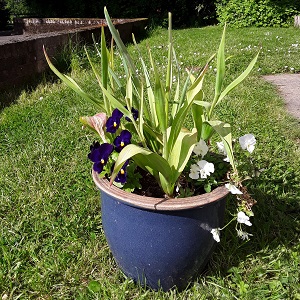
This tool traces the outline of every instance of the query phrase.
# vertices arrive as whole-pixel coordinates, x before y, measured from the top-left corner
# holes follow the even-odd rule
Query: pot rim
[[[127,192],[113,185],[110,185],[109,181],[105,178],[100,178],[97,172],[92,169],[92,176],[95,183],[98,188],[102,191],[113,197],[117,197],[119,201],[127,204],[132,206],[150,210],[166,211],[179,210],[185,210],[189,209],[198,208],[218,201],[224,198],[229,194],[229,190],[224,186],[220,186],[214,189],[212,192],[190,197],[182,198],[173,198],[165,199],[139,195],[132,193]]]

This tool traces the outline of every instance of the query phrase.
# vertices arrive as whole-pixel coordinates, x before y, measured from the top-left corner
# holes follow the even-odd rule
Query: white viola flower
[[[223,142],[221,141],[222,142],[217,142],[217,145],[219,152],[225,156],[227,157],[223,159],[223,161],[228,162],[230,162],[229,158],[227,153]]]
[[[199,173],[200,173],[200,177],[204,179],[205,177],[206,179],[208,175],[209,177],[214,171],[214,164],[212,163],[210,163],[205,160],[202,160],[197,163],[197,164],[200,168]]]
[[[243,224],[247,225],[248,226],[252,226],[252,222],[251,224],[250,219],[244,212],[240,211],[239,213],[238,211],[237,218],[237,222]]]
[[[228,156],[225,156],[227,157],[222,160],[229,163],[230,161],[230,160]]]
[[[237,230],[237,233],[238,237],[242,239],[243,240],[248,240],[250,239],[249,236],[253,236],[253,235],[241,230]]]
[[[201,140],[199,142],[195,144],[193,151],[196,155],[203,157],[207,154],[208,150],[208,147],[203,139],[199,139]]]
[[[189,176],[192,179],[199,179],[199,178],[200,174],[199,176],[200,169],[198,165],[196,164],[192,164],[194,165],[191,165]]]
[[[219,228],[215,228],[210,231],[210,232],[213,236],[213,238],[216,242],[220,242],[220,230]]]
[[[226,155],[227,154],[224,146],[224,143],[221,141],[222,142],[218,142],[216,143],[219,151],[221,154],[225,154]]]
[[[247,150],[250,153],[252,153],[255,147],[256,141],[255,136],[251,134],[247,134],[239,138],[239,142],[243,150]]]
[[[228,183],[224,185],[226,186],[225,187],[233,194],[243,194],[235,185]]]

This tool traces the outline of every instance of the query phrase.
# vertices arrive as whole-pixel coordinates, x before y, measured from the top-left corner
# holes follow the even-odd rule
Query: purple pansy
[[[107,162],[109,157],[112,152],[114,147],[110,144],[108,143],[104,143],[100,145],[99,142],[95,142],[90,148],[91,152],[88,154],[88,158],[94,163],[93,168],[93,170],[99,173],[103,172],[103,168]]]
[[[136,120],[138,119],[138,110],[132,107],[131,110],[132,115],[135,121]],[[132,121],[127,117],[124,118],[128,121]],[[127,110],[127,105],[126,108]]]
[[[123,113],[117,109],[114,109],[113,113],[112,111],[112,116],[107,119],[106,126],[106,131],[110,133],[115,133],[117,129],[118,129],[120,125],[120,121],[123,115]]]
[[[114,141],[115,149],[117,152],[121,152],[122,149],[127,145],[131,143],[131,137],[132,137],[131,133],[127,130],[123,130],[120,135],[116,137]]]
[[[128,164],[128,160],[127,160],[122,167],[119,172],[115,179],[115,182],[118,182],[122,184],[125,184],[127,179],[127,173],[126,169]]]

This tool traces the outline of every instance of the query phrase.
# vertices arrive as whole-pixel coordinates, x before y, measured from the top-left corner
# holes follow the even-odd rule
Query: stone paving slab
[[[263,76],[264,79],[269,82],[275,85],[277,88],[279,92],[283,97],[286,104],[286,107],[290,114],[291,114],[297,118],[300,119],[300,74],[280,74],[276,75],[269,75]]]

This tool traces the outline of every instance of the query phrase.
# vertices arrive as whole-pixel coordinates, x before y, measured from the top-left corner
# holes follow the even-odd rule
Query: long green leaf
[[[114,107],[121,111],[124,115],[126,117],[130,118],[131,120],[133,119],[132,115],[125,107],[125,103],[124,103],[116,98],[107,90],[103,87],[102,83],[99,83],[100,86],[103,92],[112,105]]]
[[[222,87],[225,75],[225,40],[226,24],[224,27],[222,36],[217,55],[217,70],[215,88],[215,94],[214,98],[209,115],[210,116],[215,104],[218,100]]]
[[[168,112],[165,105],[166,95],[162,84],[160,78],[160,76],[158,72],[152,56],[150,51],[149,49],[149,54],[151,65],[152,66],[155,78],[154,94],[155,102],[154,100],[155,106],[155,110],[159,124],[158,124],[161,131],[164,136],[165,133],[167,128]]]
[[[197,101],[194,101],[191,108],[192,108],[192,114],[195,128],[197,129],[197,140],[199,141],[201,137],[202,127],[202,126],[204,119],[204,107],[203,109],[204,104],[202,105],[200,104],[207,102],[202,101],[203,97],[203,92],[201,89],[197,96],[196,97]]]
[[[234,162],[234,158],[232,144],[232,139],[231,128],[230,124],[219,121],[207,121],[208,124],[218,133],[221,138],[225,148],[231,164],[234,170],[235,171],[236,171],[236,167]]]
[[[99,100],[83,91],[79,86],[73,79],[68,76],[63,74],[56,69],[55,67],[51,62],[47,54],[44,46],[43,45],[43,49],[46,60],[51,70],[68,86],[72,89],[79,95],[86,100],[92,103],[100,108],[100,109],[105,111],[105,109],[100,101],[101,100]]]
[[[189,101],[194,100],[195,96],[199,93],[202,88],[203,84],[204,77],[206,72],[207,72],[209,66],[209,62],[213,59],[214,56],[212,56],[203,68],[198,76],[193,82],[191,86],[189,88],[186,94],[187,97]]]
[[[249,74],[253,68],[258,58],[259,52],[250,63],[244,72],[237,78],[231,83],[227,86],[221,94],[216,104],[217,104],[233,89],[245,79]]]
[[[226,24],[224,27],[222,36],[217,56],[217,72],[216,79],[215,92],[218,96],[220,94],[222,87],[223,82],[225,75],[225,40]]]
[[[97,71],[95,66],[91,59],[89,54],[85,46],[85,51],[89,62],[91,67],[98,82],[100,86],[103,85],[103,80],[100,75]],[[105,112],[109,115],[111,115],[112,110],[110,104],[107,100],[107,98],[105,94],[103,93],[104,104],[105,108]],[[106,86],[107,88],[107,83]]]
[[[196,144],[197,140],[197,131],[193,129],[193,132],[187,132],[181,131],[179,135],[169,156],[168,161],[172,169],[173,169],[171,181],[172,184],[175,184],[179,176],[184,169],[189,159],[195,144]]]
[[[168,16],[169,21],[168,28],[169,43],[168,48],[168,62],[166,78],[166,84],[165,91],[166,89],[165,100],[165,105],[166,107],[165,109],[167,112],[169,103],[170,98],[170,94],[172,86],[172,55],[173,51],[172,38],[172,20],[171,13],[169,13]]]
[[[186,116],[195,100],[202,100],[200,99],[195,99],[196,95],[200,95],[200,90],[201,92],[203,80],[208,66],[208,64],[207,64],[192,85],[188,90],[186,96],[186,98],[182,105],[179,109],[173,121],[170,134],[168,137],[167,146],[167,153],[171,153],[170,152],[174,146],[174,144],[184,124]]]
[[[134,63],[129,54],[126,47],[120,37],[119,32],[118,32],[113,24],[109,15],[106,7],[104,7],[104,13],[107,24],[114,39],[120,51],[121,56],[123,60],[124,65],[125,69],[127,66],[127,74],[128,76],[130,71],[133,76],[134,83],[139,89],[139,83],[135,75],[136,69]]]
[[[147,149],[138,146],[134,144],[129,144],[121,151],[115,164],[113,172],[111,176],[111,183],[113,182],[123,165],[128,159],[132,158],[136,163],[140,167],[147,170],[154,176],[157,178],[159,177],[159,173],[163,175],[168,181],[171,173],[171,169],[167,161],[159,155]]]
[[[107,89],[108,81],[108,71],[109,61],[108,50],[106,46],[106,40],[104,31],[104,27],[102,25],[101,34],[101,67],[102,81],[102,85],[103,85],[105,89]],[[108,114],[111,114],[111,108],[107,99],[105,95],[103,95],[105,107]]]

